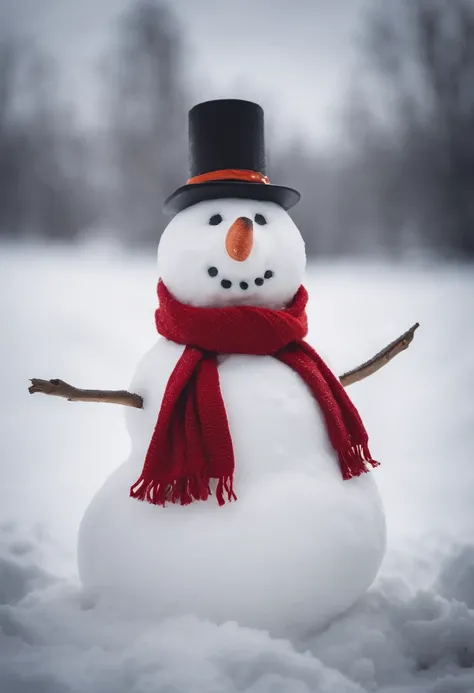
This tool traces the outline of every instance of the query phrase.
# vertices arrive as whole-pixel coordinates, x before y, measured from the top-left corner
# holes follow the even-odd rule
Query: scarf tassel
[[[195,475],[176,479],[172,481],[161,481],[147,480],[143,476],[131,487],[130,494],[132,498],[147,502],[154,505],[166,506],[166,501],[177,504],[188,505],[194,501],[205,500],[211,495],[209,480],[201,475]]]
[[[360,476],[364,473],[368,472],[371,468],[375,468],[379,466],[379,462],[373,459],[368,448],[367,442],[353,446],[346,450],[339,452],[338,456],[341,472],[344,480],[348,480],[354,477]]]
[[[221,477],[219,478],[216,490],[216,496],[219,506],[225,505],[224,491],[227,495],[227,499],[229,502],[237,500],[237,498],[233,490],[233,476],[228,476],[226,477]]]

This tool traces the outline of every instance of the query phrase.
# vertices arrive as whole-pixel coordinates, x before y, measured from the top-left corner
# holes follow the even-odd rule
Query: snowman
[[[79,574],[86,590],[100,598],[118,600],[156,618],[190,613],[220,623],[230,620],[281,635],[319,629],[349,608],[371,585],[383,559],[386,539],[384,512],[371,469],[378,464],[371,458],[365,426],[339,379],[304,339],[306,334],[305,244],[288,211],[301,197],[294,189],[270,184],[266,175],[263,110],[257,104],[239,100],[217,100],[198,104],[189,113],[191,178],[165,201],[165,209],[172,217],[160,240],[158,251],[158,308],[156,312],[157,341],[140,362],[129,391],[113,392],[78,390],[59,380],[32,380],[31,391],[79,399],[125,403],[132,453],[107,479],[86,510],[79,532],[78,553]],[[387,348],[385,361],[410,343],[413,331]],[[378,369],[380,357],[361,368]]]

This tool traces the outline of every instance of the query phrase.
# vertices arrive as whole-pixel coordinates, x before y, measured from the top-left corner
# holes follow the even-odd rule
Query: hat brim
[[[194,204],[206,200],[229,198],[250,199],[260,201],[269,201],[274,202],[287,210],[294,206],[300,199],[300,193],[293,189],[283,186],[257,183],[234,181],[215,181],[211,182],[191,184],[180,187],[165,200],[163,210],[165,214],[173,215]]]

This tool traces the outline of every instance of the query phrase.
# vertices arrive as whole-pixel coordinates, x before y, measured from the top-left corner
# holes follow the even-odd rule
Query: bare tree
[[[18,135],[12,123],[17,72],[20,59],[18,44],[10,40],[2,40],[0,44],[0,234],[4,234],[7,229],[13,229],[16,221],[20,202],[18,198],[18,183],[20,163],[18,159]]]
[[[138,0],[122,17],[118,27],[117,44],[110,72],[111,84],[111,150],[115,172],[116,198],[116,215],[123,235],[132,242],[156,242],[167,221],[162,214],[162,205],[164,198],[182,183],[186,170],[186,140],[187,108],[181,63],[183,47],[179,30],[171,13],[165,6],[149,0]]]
[[[401,0],[397,3],[378,3],[368,20],[365,49],[375,79],[368,97],[371,112],[381,113],[384,127],[378,129],[377,137],[383,130],[385,146],[378,147],[379,163],[372,162],[378,183],[373,191],[381,201],[385,216],[382,222],[388,237],[399,232],[403,224],[415,220],[425,243],[443,253],[469,258],[474,258],[474,94],[474,4],[469,0]],[[391,230],[387,212],[395,222]],[[372,125],[378,120],[372,117]]]
[[[59,100],[54,63],[34,47],[11,38],[0,43],[0,234],[15,236],[24,234],[67,239],[73,237],[94,219],[96,211],[84,164],[87,158],[87,139],[75,125],[74,120]]]

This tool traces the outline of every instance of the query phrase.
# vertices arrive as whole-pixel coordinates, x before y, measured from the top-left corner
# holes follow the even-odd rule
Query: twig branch
[[[373,357],[356,368],[349,371],[340,376],[340,382],[345,387],[364,379],[377,371],[384,366],[397,355],[408,348],[414,337],[414,334],[420,323],[415,323],[412,327],[399,337],[392,342]]]
[[[58,379],[48,380],[43,380],[34,378],[29,381],[33,384],[29,388],[30,394],[39,393],[66,398],[69,401],[80,401],[113,403],[138,408],[143,408],[143,400],[139,395],[123,390],[113,391],[82,389],[76,388],[63,381]]]
[[[143,400],[141,396],[124,390],[114,391],[83,389],[76,388],[59,379],[45,380],[33,378],[29,390],[30,394],[38,393],[65,398],[69,401],[100,402],[119,404],[136,408],[143,408]],[[352,370],[345,373],[339,377],[341,384],[345,387],[364,379],[377,371],[385,365],[393,358],[407,348],[413,339],[415,330],[419,327],[419,323],[415,323],[412,327],[369,360]]]

